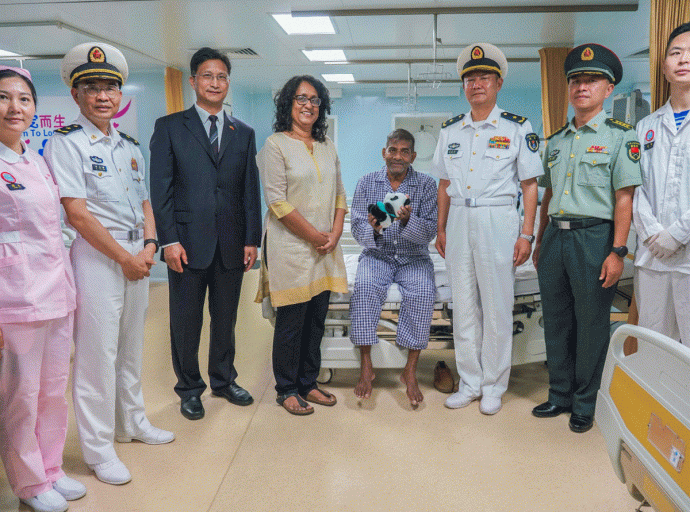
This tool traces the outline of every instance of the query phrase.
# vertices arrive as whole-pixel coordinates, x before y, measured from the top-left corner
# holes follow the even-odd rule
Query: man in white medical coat
[[[637,126],[637,135],[642,145],[641,169],[644,183],[634,193],[633,218],[638,237],[635,265],[635,289],[639,311],[639,325],[652,329],[690,346],[690,250],[687,245],[690,240],[690,109],[690,22],[676,28],[670,35],[663,64],[664,76],[670,84],[671,97],[664,106],[639,122]]]
[[[446,408],[463,408],[481,396],[480,411],[485,414],[496,414],[502,406],[501,398],[507,388],[511,362],[515,267],[526,261],[531,252],[537,200],[537,176],[544,174],[538,153],[539,141],[527,118],[506,112],[495,105],[507,71],[507,59],[497,47],[485,42],[467,46],[458,57],[457,66],[471,111],[446,121],[440,133],[432,171],[440,180],[438,191],[438,231],[436,247],[445,260],[450,274],[453,300],[453,327],[457,368],[461,379],[459,390],[445,401]],[[517,209],[518,183],[522,187],[525,214],[522,229]]]

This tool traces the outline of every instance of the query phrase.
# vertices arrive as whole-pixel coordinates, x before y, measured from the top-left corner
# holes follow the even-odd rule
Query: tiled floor
[[[115,449],[133,474],[133,481],[120,487],[100,483],[82,461],[72,417],[64,459],[66,472],[87,484],[88,496],[70,504],[70,511],[108,512],[349,511],[445,511],[632,512],[637,505],[614,475],[598,429],[577,436],[568,430],[566,416],[543,420],[534,419],[528,411],[547,396],[547,372],[542,363],[514,367],[503,409],[494,417],[480,415],[476,401],[466,409],[451,411],[442,406],[445,396],[432,389],[432,367],[440,357],[453,366],[452,351],[426,352],[421,362],[420,379],[426,401],[416,411],[410,408],[396,370],[378,370],[373,397],[361,403],[351,392],[359,373],[355,370],[338,370],[328,387],[340,400],[334,408],[320,407],[309,417],[290,416],[276,404],[270,363],[271,327],[252,300],[256,289],[256,270],[246,278],[238,323],[238,381],[255,396],[253,406],[239,407],[206,393],[203,398],[207,416],[191,423],[179,414],[179,401],[171,389],[174,383],[168,337],[167,286],[152,284],[145,348],[144,391],[149,417],[155,425],[175,431],[177,439],[170,445],[117,444]],[[26,510],[11,493],[4,473],[0,471],[0,512]],[[204,362],[208,344],[203,342],[200,353]]]

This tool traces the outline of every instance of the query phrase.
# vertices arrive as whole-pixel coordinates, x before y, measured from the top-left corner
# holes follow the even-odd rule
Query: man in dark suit
[[[243,274],[254,266],[261,234],[259,183],[255,157],[255,135],[253,129],[223,112],[223,103],[229,88],[230,62],[226,55],[209,48],[202,48],[192,56],[190,84],[196,92],[197,103],[190,109],[157,119],[150,145],[151,157],[151,200],[157,225],[159,242],[163,248],[162,259],[168,264],[170,324],[173,366],[178,380],[175,391],[181,398],[181,413],[188,419],[202,419],[204,411],[200,396],[207,387],[199,371],[198,354],[205,296],[208,287],[211,330],[208,371],[212,393],[238,405],[250,405],[253,401],[251,395],[236,383],[234,330]]]

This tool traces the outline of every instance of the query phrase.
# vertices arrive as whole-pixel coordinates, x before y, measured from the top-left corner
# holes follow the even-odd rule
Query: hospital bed
[[[345,294],[332,293],[326,321],[326,329],[321,347],[322,361],[322,372],[318,382],[328,382],[337,368],[360,368],[360,355],[349,339],[350,320],[349,315],[349,299],[353,289],[358,259],[362,249],[352,235],[347,217],[341,239],[346,266],[349,293]],[[530,258],[516,270],[515,291],[515,302],[513,312],[513,341],[512,364],[517,365],[546,360],[541,303],[536,271]],[[381,341],[372,347],[371,354],[373,365],[378,368],[403,368],[407,360],[407,350],[397,346],[395,342],[397,319],[402,298],[397,285],[393,284],[389,289],[380,320],[377,335]],[[432,241],[429,247],[435,271],[436,296],[435,309],[428,349],[453,349],[452,322],[453,306],[449,280],[444,260],[437,252]],[[633,271],[633,261],[626,258],[624,272],[618,287],[632,283]],[[269,299],[265,298],[262,306],[263,316],[273,322],[275,314]]]
[[[690,349],[676,341],[650,330],[635,326],[625,325],[616,330],[611,340],[597,401],[595,418],[604,438],[614,470],[634,498],[648,503],[658,512],[671,512],[690,511],[690,464],[685,463],[686,451],[690,442]],[[626,356],[625,341],[628,336],[638,338],[637,351]]]

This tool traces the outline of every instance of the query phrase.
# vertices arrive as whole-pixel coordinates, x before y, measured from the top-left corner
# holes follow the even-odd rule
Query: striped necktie
[[[218,137],[218,129],[216,123],[218,119],[216,115],[210,115],[209,118],[211,124],[209,136],[211,145],[215,155],[217,156],[219,152]]]

